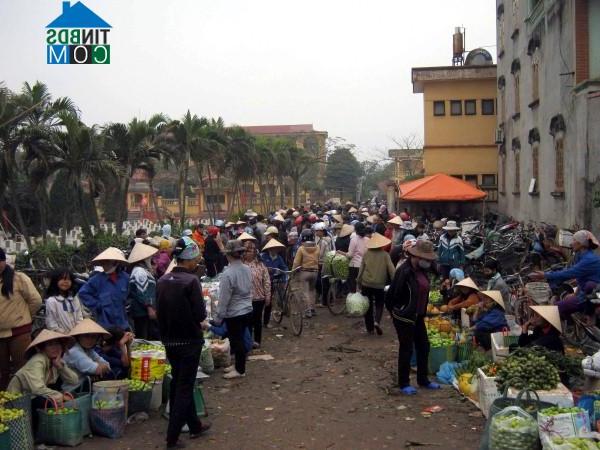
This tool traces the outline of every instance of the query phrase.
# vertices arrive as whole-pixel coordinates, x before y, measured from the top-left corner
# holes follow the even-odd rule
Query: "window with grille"
[[[520,191],[520,151],[518,151],[520,150],[514,151],[514,166],[515,164],[514,173],[514,193],[519,193]]]
[[[506,154],[502,154],[501,157],[501,184],[500,188],[502,193],[506,192]]]
[[[225,196],[223,195],[206,195],[206,202],[210,204],[226,203],[225,202]]]
[[[532,176],[536,181],[536,191],[539,191],[540,180],[539,177],[539,146],[540,146],[539,142],[534,142],[532,146]]]
[[[496,185],[496,175],[494,174],[484,174],[483,173],[482,178],[481,186],[488,187],[495,187]]]
[[[532,101],[539,100],[539,58],[537,54],[533,57],[532,64]]]
[[[521,73],[517,72],[513,74],[514,80],[514,113],[516,114],[520,113],[520,74]]]

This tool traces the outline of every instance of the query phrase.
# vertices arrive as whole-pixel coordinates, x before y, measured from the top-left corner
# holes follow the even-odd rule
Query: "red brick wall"
[[[575,0],[575,61],[576,83],[579,83],[589,78],[589,44],[588,21],[588,0]]]

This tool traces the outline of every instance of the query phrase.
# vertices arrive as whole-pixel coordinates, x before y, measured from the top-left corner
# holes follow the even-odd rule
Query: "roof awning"
[[[399,185],[399,196],[401,200],[408,201],[433,202],[465,201],[483,200],[487,194],[470,184],[460,179],[444,174],[436,174],[405,183]]]

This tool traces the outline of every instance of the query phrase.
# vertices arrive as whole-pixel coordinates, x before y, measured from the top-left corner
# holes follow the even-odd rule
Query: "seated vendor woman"
[[[523,325],[523,332],[519,338],[518,343],[519,347],[538,346],[564,354],[564,347],[560,337],[562,329],[558,306],[554,305],[537,305],[530,308],[534,311],[533,317]]]
[[[461,309],[476,305],[479,303],[478,288],[474,281],[469,277],[457,283],[454,288],[455,297],[448,302],[448,312],[460,311]]]
[[[102,337],[110,337],[110,333],[90,319],[86,319],[78,323],[68,334],[77,340],[75,344],[65,355],[65,362],[77,372],[78,376],[78,382],[73,385],[69,384],[66,388],[73,390],[80,388],[89,376],[95,380],[104,379],[113,379],[111,368],[108,362],[98,355],[95,349]]]
[[[68,366],[63,359],[63,355],[66,349],[73,341],[72,337],[53,331],[43,329],[28,347],[26,354],[29,358],[25,365],[19,369],[10,382],[7,389],[10,392],[34,395],[33,401],[36,408],[43,408],[46,398],[50,398],[58,402],[69,400],[70,396],[65,398],[63,393],[65,384],[75,384],[79,381],[77,373]]]
[[[481,300],[474,318],[474,326],[472,327],[477,343],[486,351],[491,350],[491,334],[502,330],[508,327],[505,315],[503,298],[500,291],[483,291],[478,294]]]

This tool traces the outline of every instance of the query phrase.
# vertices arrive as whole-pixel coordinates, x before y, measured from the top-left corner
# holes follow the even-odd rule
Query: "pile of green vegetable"
[[[538,443],[538,426],[536,421],[530,416],[519,415],[516,411],[512,414],[503,415],[504,411],[493,417],[490,429],[490,448],[496,450],[531,450],[539,448]]]
[[[555,389],[560,380],[558,370],[543,356],[538,356],[534,354],[524,355],[517,353],[513,353],[505,359],[498,370],[496,377],[496,382],[500,390],[503,390],[508,383],[513,387],[520,389],[528,387],[534,390],[550,390]]]
[[[129,379],[127,380],[128,384],[128,391],[131,392],[144,392],[152,390],[152,385],[143,381],[139,380]]]
[[[442,303],[443,298],[441,294],[438,290],[430,290],[429,295],[429,301],[431,304],[438,305]]]
[[[434,328],[428,328],[427,331],[429,341],[432,348],[445,347],[453,345],[455,343],[454,339],[442,336],[440,332]]]
[[[337,255],[333,257],[332,264],[333,273],[335,278],[341,280],[347,280],[349,275],[349,262],[348,258],[342,255]]]
[[[334,259],[336,255],[336,251],[330,251],[325,254],[323,264],[322,271],[323,275],[332,275],[334,274],[333,269],[333,259]]]

